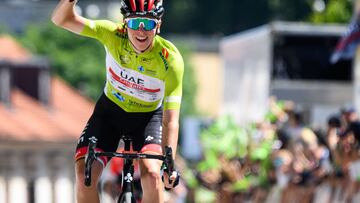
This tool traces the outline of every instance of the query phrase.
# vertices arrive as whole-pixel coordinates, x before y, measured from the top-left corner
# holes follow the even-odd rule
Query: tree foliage
[[[348,0],[329,0],[324,11],[320,12],[312,11],[314,12],[310,14],[309,20],[312,22],[317,23],[348,23],[352,15],[352,2]]]
[[[81,37],[67,31],[58,28],[51,24],[45,25],[33,25],[28,27],[23,35],[19,37],[21,42],[35,54],[39,54],[48,57],[51,63],[53,73],[60,76],[72,85],[82,91],[86,95],[93,99],[97,98],[100,94],[103,88],[105,76],[104,59],[105,56],[104,49],[99,43],[94,40]]]

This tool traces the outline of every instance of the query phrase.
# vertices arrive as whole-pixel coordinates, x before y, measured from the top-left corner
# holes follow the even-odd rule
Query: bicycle
[[[91,186],[91,169],[93,161],[100,157],[104,156],[109,157],[118,157],[124,159],[124,165],[121,180],[122,184],[120,196],[118,198],[117,203],[137,203],[133,194],[133,178],[134,170],[133,159],[157,159],[163,161],[164,169],[168,174],[172,174],[174,170],[174,162],[172,156],[172,148],[168,146],[165,147],[165,155],[158,155],[142,153],[129,153],[132,140],[128,137],[124,136],[121,138],[124,142],[124,152],[95,152],[95,148],[98,140],[94,137],[90,138],[90,141],[88,147],[88,152],[86,156],[85,163],[85,180],[84,182],[86,186]]]

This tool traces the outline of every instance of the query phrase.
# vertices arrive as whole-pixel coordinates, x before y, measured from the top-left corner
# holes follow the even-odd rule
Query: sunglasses
[[[146,31],[150,31],[156,28],[156,26],[158,22],[159,21],[155,19],[145,18],[129,18],[125,20],[126,23],[128,28],[135,30],[139,30],[139,29],[142,24],[143,29]]]

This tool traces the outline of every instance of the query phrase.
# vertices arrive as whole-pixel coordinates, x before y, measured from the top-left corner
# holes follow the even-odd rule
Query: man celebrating
[[[91,137],[96,137],[98,141],[97,151],[116,151],[121,135],[127,135],[131,137],[134,150],[145,153],[162,154],[163,146],[170,146],[175,153],[178,141],[179,113],[182,92],[183,62],[181,55],[173,44],[157,35],[160,31],[161,21],[164,11],[162,0],[121,0],[121,12],[124,18],[123,22],[118,24],[107,20],[90,20],[78,15],[74,11],[77,0],[61,0],[52,15],[52,21],[58,26],[78,34],[96,39],[104,45],[106,53],[106,82],[103,93],[98,100],[93,113],[80,137],[76,150],[75,160],[77,201],[81,203],[99,202],[96,183],[89,187],[84,186],[84,158],[87,152],[87,146]],[[160,174],[161,161],[146,159],[140,162],[141,180],[143,192],[143,203],[163,202],[163,185]],[[104,158],[93,163],[93,180],[97,181],[108,160]],[[174,187],[179,176],[176,172],[172,174],[164,174],[165,187],[170,188]]]

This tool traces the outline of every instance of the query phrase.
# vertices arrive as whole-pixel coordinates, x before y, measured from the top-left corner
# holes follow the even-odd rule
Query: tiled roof
[[[10,108],[1,103],[0,104],[0,140],[19,141],[65,141],[74,140],[78,138],[92,112],[93,107],[93,103],[65,84],[65,82],[55,76],[51,83],[51,92],[50,105],[45,105],[34,99],[18,89],[13,89],[11,92],[11,104]]]
[[[54,76],[51,80],[49,104],[45,105],[40,102],[19,89],[15,87],[11,89],[10,101],[10,105],[6,105],[0,101],[0,141],[36,141],[57,142],[62,141],[66,142],[78,139],[84,127],[92,112],[94,104],[89,100],[67,84],[61,79]],[[0,60],[3,60],[16,63],[25,63],[31,58],[31,54],[17,43],[14,39],[9,36],[0,36]]]
[[[0,38],[0,59],[5,60],[20,62],[23,62],[27,60],[31,57],[31,54],[25,49],[18,44],[15,39],[14,40],[11,36],[1,35]]]

